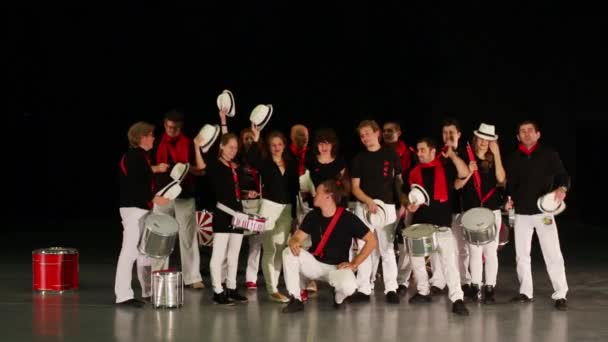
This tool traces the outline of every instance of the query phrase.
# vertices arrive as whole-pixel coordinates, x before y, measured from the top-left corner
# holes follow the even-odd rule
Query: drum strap
[[[343,207],[337,207],[336,213],[334,215],[323,235],[313,254],[314,256],[321,257],[323,256],[323,250],[339,219],[344,209]]]
[[[478,197],[480,200],[482,205],[493,195],[496,190],[496,187],[492,188],[486,195],[482,195],[481,182],[481,178],[477,169],[473,174],[473,184],[477,193]],[[471,147],[470,144],[467,144],[467,153],[470,161],[475,161],[476,159]]]

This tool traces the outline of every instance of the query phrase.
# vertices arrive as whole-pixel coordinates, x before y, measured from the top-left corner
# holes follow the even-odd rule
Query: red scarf
[[[165,163],[169,164],[168,156],[170,155],[173,162],[170,164],[177,163],[189,163],[189,154],[190,140],[181,134],[177,137],[173,138],[170,137],[165,133],[162,138],[157,150],[156,161],[158,163]]]
[[[490,190],[485,196],[482,193],[481,184],[481,180],[478,169],[473,174],[473,181],[474,187],[480,200],[482,206],[494,193],[497,189],[495,187]],[[467,148],[466,146],[469,161],[476,161],[476,159],[470,144],[467,144]]]
[[[435,158],[432,162],[428,163],[421,163],[415,166],[410,173],[409,180],[410,184],[418,184],[425,187],[423,181],[422,172],[422,168],[428,168],[435,167],[434,184],[434,199],[439,201],[441,203],[448,201],[448,196],[447,183],[444,168],[439,158]]]
[[[530,156],[533,152],[538,146],[538,143],[535,144],[530,148],[525,147],[524,145],[520,143],[518,146],[519,150],[528,156]]]
[[[305,158],[307,151],[307,146],[305,146],[300,150],[299,151],[296,145],[292,143],[290,146],[290,149],[294,155],[295,155],[298,160],[298,170],[299,176],[303,175],[305,172]]]

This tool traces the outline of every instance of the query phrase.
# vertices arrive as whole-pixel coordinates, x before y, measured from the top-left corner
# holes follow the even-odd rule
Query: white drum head
[[[495,224],[495,215],[490,209],[481,207],[476,208],[472,208],[468,210],[463,214],[461,219],[461,223],[465,229],[472,231],[480,231],[485,230]]]
[[[437,226],[429,224],[414,224],[404,229],[403,234],[406,238],[417,239],[431,236],[431,235],[437,231]]]
[[[169,236],[177,234],[178,230],[178,223],[174,218],[164,214],[150,214],[145,220],[145,226],[156,234],[163,236]]]

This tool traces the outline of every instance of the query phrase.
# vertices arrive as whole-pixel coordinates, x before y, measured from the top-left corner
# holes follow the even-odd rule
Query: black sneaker
[[[354,303],[361,302],[369,302],[370,300],[370,295],[367,295],[358,291],[357,290],[354,294],[349,297],[350,302]]]
[[[430,293],[430,294],[434,296],[437,295],[441,295],[446,293],[447,287],[447,286],[443,288],[440,288],[436,286],[431,286]]]
[[[144,301],[137,299],[133,298],[116,304],[140,308],[144,307],[146,303]]]
[[[408,287],[404,285],[399,285],[397,290],[397,294],[401,297],[402,297],[406,296]]]
[[[482,288],[484,289],[483,299],[483,303],[486,304],[495,304],[494,291],[494,287],[491,285],[486,285]]]
[[[452,308],[452,312],[458,314],[458,315],[467,316],[469,315],[469,312],[464,303],[463,300],[458,300],[454,302]]]
[[[526,303],[533,302],[533,299],[526,296],[527,295],[522,294],[518,294],[518,295],[512,298],[511,301],[512,302]]]
[[[226,297],[230,300],[241,303],[245,303],[248,302],[248,298],[241,295],[239,293],[237,289],[228,289],[224,292],[226,293]]]
[[[213,300],[215,304],[230,306],[235,305],[233,301],[229,300],[224,291],[220,293],[214,293]]]
[[[432,299],[430,295],[423,295],[419,293],[417,293],[412,297],[410,298],[408,302],[411,304],[418,303],[429,303],[433,300]]]
[[[304,306],[303,302],[299,300],[292,296],[291,297],[289,302],[282,310],[283,313],[292,313],[302,311],[304,310]]]
[[[465,296],[475,302],[479,302],[481,299],[481,291],[478,284],[473,284],[468,286],[468,293],[463,291]]]
[[[567,300],[564,298],[563,298],[555,301],[555,308],[561,311],[567,311],[568,309]]]
[[[463,284],[465,285],[461,285],[461,288],[465,297],[469,297],[471,292],[471,285],[469,284]]]
[[[400,298],[395,291],[389,291],[386,295],[386,299],[387,303],[392,304],[399,304],[400,302]]]

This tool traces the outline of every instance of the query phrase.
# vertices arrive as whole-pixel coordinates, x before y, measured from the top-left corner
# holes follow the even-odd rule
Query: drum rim
[[[413,224],[403,229],[402,233],[404,237],[408,238],[409,239],[419,239],[428,238],[432,236],[433,234],[437,232],[439,227],[436,225],[425,223],[416,223],[418,224]],[[413,237],[407,236],[406,231],[408,229],[411,227],[416,227],[418,226],[429,226],[434,228],[430,235],[423,236],[419,237]]]
[[[462,215],[460,219],[460,223],[464,229],[475,232],[486,231],[492,226],[495,225],[495,218],[494,211],[488,208],[484,207],[474,207],[465,211]],[[474,228],[470,228],[466,225],[465,224],[464,220],[467,214],[473,212],[473,210],[475,211],[484,212],[489,220],[488,224],[482,229],[478,229],[477,226]]]
[[[78,250],[74,248],[62,247],[49,247],[45,248],[37,249],[33,251],[32,250],[32,254],[44,254],[52,255],[73,254],[78,254]]]

